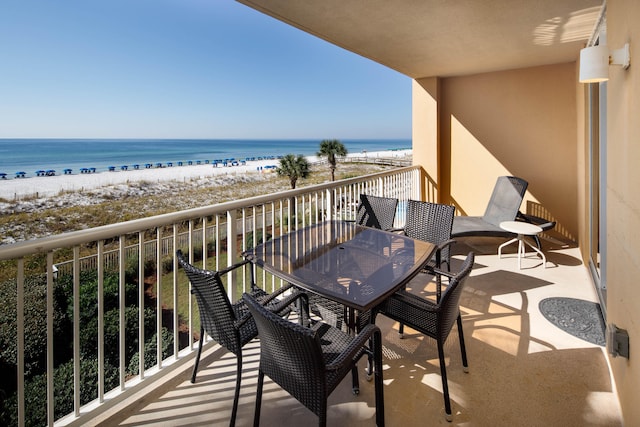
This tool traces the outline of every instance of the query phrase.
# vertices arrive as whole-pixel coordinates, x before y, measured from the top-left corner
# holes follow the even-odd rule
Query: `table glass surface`
[[[378,304],[413,278],[426,264],[435,250],[434,244],[409,238],[403,235],[357,225],[353,222],[337,221],[327,221],[297,230],[268,241],[244,253],[245,258],[276,276],[290,283],[358,310],[367,310]]]

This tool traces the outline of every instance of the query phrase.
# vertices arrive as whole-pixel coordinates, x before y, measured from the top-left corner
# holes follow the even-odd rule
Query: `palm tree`
[[[335,181],[336,157],[345,157],[347,154],[347,150],[345,146],[338,140],[323,140],[320,144],[320,150],[315,154],[319,157],[326,157],[331,169],[331,180]]]
[[[280,165],[276,169],[278,176],[285,176],[289,178],[292,189],[295,189],[296,183],[299,178],[303,179],[308,177],[310,173],[310,167],[309,163],[305,157],[301,155],[288,154],[280,159]]]

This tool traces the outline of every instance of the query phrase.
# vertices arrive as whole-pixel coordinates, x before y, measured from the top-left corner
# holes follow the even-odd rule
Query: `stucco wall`
[[[577,191],[577,131],[575,63],[441,79],[438,86],[439,112],[439,172],[440,202],[455,204],[459,214],[482,216],[497,177],[501,175],[516,175],[529,181],[529,190],[522,207],[524,211],[558,221],[558,229],[569,239],[578,240]],[[433,138],[420,137],[427,131],[419,131],[428,124],[418,121],[414,114],[414,161],[424,166],[429,174],[435,173],[427,166],[434,154]],[[427,100],[430,86],[419,81],[414,86],[414,112],[416,108],[415,99]]]
[[[633,53],[640,51],[640,3],[636,0],[609,0],[607,4],[607,36],[610,49],[620,48],[625,42],[630,42],[632,66],[626,71],[616,66],[611,66],[607,101],[608,120],[607,125],[607,248],[607,321],[627,330],[630,337],[630,359],[618,358],[610,359],[626,426],[640,425],[640,408],[638,404],[640,393],[640,191],[637,187],[640,183],[640,57]]]

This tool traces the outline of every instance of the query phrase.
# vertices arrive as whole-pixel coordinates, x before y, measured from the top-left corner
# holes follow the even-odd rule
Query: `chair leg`
[[[375,393],[376,415],[376,423],[378,427],[382,427],[385,425],[384,416],[384,407],[383,384],[382,361],[382,343],[380,330],[373,333],[373,357],[375,366],[374,370],[375,380]]]
[[[198,350],[195,361],[194,367],[192,373],[191,383],[195,383],[198,368],[202,350],[203,344],[204,334],[204,330],[203,326],[201,326],[200,333],[199,345]]]
[[[468,366],[468,362],[467,358],[466,349],[463,332],[461,315],[459,313],[457,320],[459,339],[461,351],[463,367],[463,372],[468,373],[469,371]]]
[[[256,396],[256,400],[254,418],[254,427],[258,427],[259,425],[261,406],[262,392],[263,390],[264,374],[260,369],[258,373],[258,378]]]
[[[442,382],[443,388],[443,393],[445,408],[445,417],[447,421],[452,422],[452,413],[450,401],[449,396],[448,384],[447,380],[446,367],[444,353],[444,343],[440,342],[440,340],[437,340],[438,351],[439,355],[439,360],[441,371]]]
[[[318,422],[319,427],[326,427],[327,423],[327,420],[326,407],[323,413],[322,411],[321,414],[319,416],[319,424]]]
[[[357,365],[352,368],[352,391],[354,395],[359,395],[360,390],[359,389],[359,378]]]
[[[441,275],[438,273],[434,271],[435,272],[436,286],[436,302],[439,303],[441,298],[442,280]],[[441,268],[442,261],[441,258],[441,250],[436,251],[436,268]]]
[[[369,350],[367,355],[368,361],[366,372],[366,380],[370,382],[373,378],[376,360],[375,349],[376,342],[372,336],[369,340],[369,346],[370,352]],[[375,320],[377,313],[374,308],[370,312],[369,323],[375,325]]]
[[[242,369],[242,354],[241,349],[237,356],[237,368],[236,383],[234,399],[231,418],[230,423],[230,427],[234,427],[237,414],[238,403],[241,385]]]

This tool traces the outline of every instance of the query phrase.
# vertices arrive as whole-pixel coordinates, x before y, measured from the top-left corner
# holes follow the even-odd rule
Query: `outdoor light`
[[[582,49],[580,53],[580,66],[579,81],[582,83],[593,83],[607,81],[609,78],[609,65],[620,65],[626,70],[630,65],[630,56],[629,43],[626,43],[622,48],[615,50],[609,51],[607,45],[598,45]]]
[[[619,328],[614,324],[608,324],[607,329],[606,345],[609,353],[612,357],[622,356],[628,359],[629,357],[629,336],[627,331]]]

